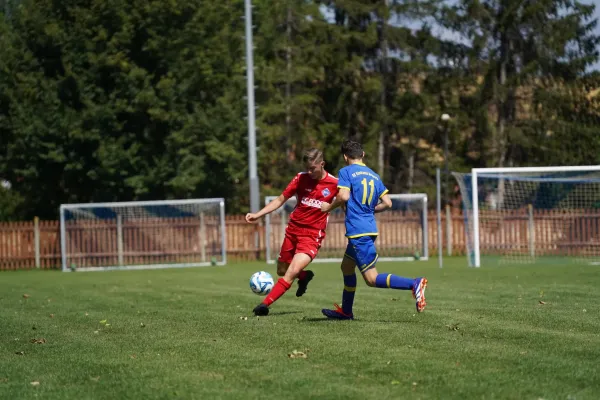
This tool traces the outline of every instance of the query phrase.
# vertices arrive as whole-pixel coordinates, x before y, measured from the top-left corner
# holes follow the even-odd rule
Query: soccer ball
[[[272,290],[274,283],[272,276],[269,273],[262,271],[254,273],[251,277],[249,284],[251,289],[255,294],[260,295],[267,295]]]

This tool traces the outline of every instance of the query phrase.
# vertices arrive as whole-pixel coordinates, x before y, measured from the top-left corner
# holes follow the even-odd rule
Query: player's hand
[[[259,218],[257,215],[257,214],[252,213],[248,213],[245,218],[248,223],[252,223],[256,222]]]
[[[331,204],[326,202],[322,202],[321,209],[322,212],[326,213],[330,211],[331,209]]]

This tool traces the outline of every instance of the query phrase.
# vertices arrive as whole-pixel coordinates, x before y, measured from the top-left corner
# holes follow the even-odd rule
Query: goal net
[[[428,260],[428,245],[427,196],[423,194],[389,194],[392,201],[392,209],[376,215],[379,234],[376,244],[380,261],[412,261],[417,259]],[[317,257],[313,262],[341,262],[344,253],[347,245],[347,238],[345,237],[344,212],[340,207],[332,212],[329,221],[325,239]],[[266,216],[266,259],[268,263],[275,263],[285,235],[285,231],[289,217],[297,203],[297,199],[293,196],[278,210]],[[276,196],[267,196],[264,203],[267,204],[276,198]]]
[[[60,206],[62,259],[62,271],[76,270],[89,271],[117,269],[144,269],[216,265],[226,264],[226,247],[224,205],[224,198],[209,199],[110,203],[66,204]]]
[[[584,261],[596,262],[600,260],[600,166],[583,167],[538,167],[493,169],[495,168],[473,169],[471,174],[453,173],[459,185],[463,203],[467,252],[470,266],[479,267],[483,258],[486,263],[499,262],[514,263]]]

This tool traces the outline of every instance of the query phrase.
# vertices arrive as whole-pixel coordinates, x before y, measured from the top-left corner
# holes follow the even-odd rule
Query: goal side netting
[[[462,199],[468,261],[470,266],[478,267],[483,263],[501,262],[506,263],[561,262],[600,262],[600,166],[583,167],[542,167],[493,169],[495,168],[475,169],[469,174],[453,173],[459,185]]]
[[[427,194],[389,194],[392,201],[392,209],[376,215],[377,224],[379,233],[376,243],[380,261],[401,261],[428,260],[428,245]],[[266,244],[266,259],[268,263],[275,263],[278,257],[279,251],[285,235],[285,230],[291,213],[297,205],[297,198],[291,197],[281,208],[266,216],[265,222]],[[313,262],[341,262],[344,253],[347,245],[347,240],[345,236],[344,213],[341,208],[333,211],[330,216],[325,239],[317,257]],[[277,196],[266,196],[265,205],[274,200]]]
[[[94,271],[118,269],[146,269],[216,265],[226,264],[225,202],[222,198],[209,199],[75,204],[64,204],[60,206],[62,263],[62,271]]]

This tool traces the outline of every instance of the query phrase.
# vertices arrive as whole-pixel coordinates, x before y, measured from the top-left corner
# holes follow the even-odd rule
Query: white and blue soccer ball
[[[255,273],[251,276],[249,284],[251,289],[255,294],[263,296],[269,294],[272,289],[274,285],[274,281],[271,275],[264,271],[260,271]]]

